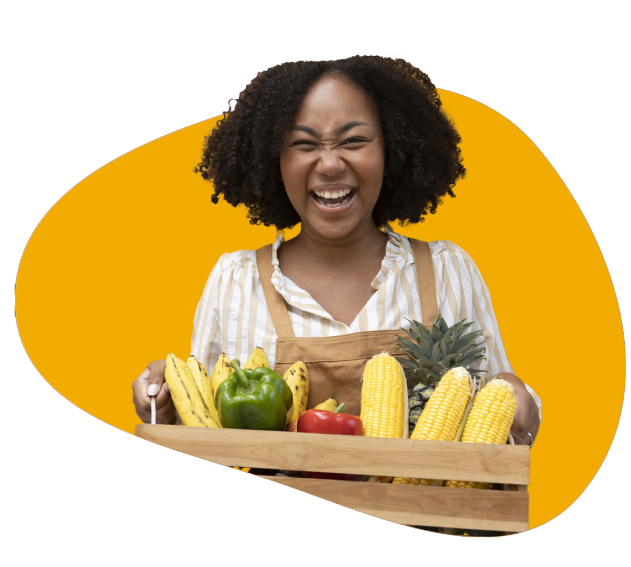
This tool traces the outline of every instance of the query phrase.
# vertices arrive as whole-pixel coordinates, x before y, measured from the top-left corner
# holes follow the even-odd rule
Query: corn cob
[[[364,428],[364,436],[391,438],[398,438],[407,437],[408,428],[407,423],[407,384],[404,373],[398,361],[387,353],[380,353],[367,362],[362,379],[360,418]]]
[[[375,356],[367,362],[362,379],[360,418],[364,428],[363,436],[394,438],[409,437],[408,415],[409,411],[408,402],[407,382],[402,367],[396,359],[384,352]],[[381,483],[388,483],[392,482],[392,477],[368,476],[359,476],[360,480]]]
[[[447,372],[441,379],[436,389],[429,399],[426,406],[419,419],[410,438],[422,440],[454,441],[456,437],[466,407],[470,399],[473,386],[473,381],[468,371],[461,367],[456,367]],[[417,479],[397,477],[392,482],[398,484],[414,484],[431,485],[434,481],[426,479]]]
[[[479,392],[474,401],[473,406],[465,424],[461,442],[506,444],[516,410],[516,392],[510,383],[500,378],[494,378]],[[491,483],[482,483],[459,481],[447,481],[444,485],[450,487],[487,489],[491,487]]]

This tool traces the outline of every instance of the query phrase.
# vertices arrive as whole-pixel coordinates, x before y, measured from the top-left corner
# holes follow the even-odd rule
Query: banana
[[[336,410],[338,406],[338,405],[337,401],[333,398],[329,398],[324,402],[314,407],[314,409],[323,410],[332,412]]]
[[[207,371],[203,364],[193,356],[190,356],[186,363],[191,372],[201,394],[209,410],[211,416],[216,423],[219,424],[219,419],[212,394],[211,382]]]
[[[166,360],[165,378],[175,406],[183,424],[188,426],[207,427],[219,427],[212,417],[192,374],[188,366],[173,354],[168,353]]]
[[[257,347],[254,351],[250,356],[243,367],[243,369],[255,369],[260,367],[264,367],[269,368],[269,362],[263,348],[261,347]]]
[[[233,371],[233,369],[230,365],[230,359],[225,353],[221,353],[212,373],[211,386],[213,400],[217,389],[221,383],[229,377]]]
[[[309,390],[309,375],[305,363],[301,361],[297,361],[289,368],[283,377],[292,390],[294,402],[293,405],[293,415],[290,421],[297,420],[300,415],[306,410]]]

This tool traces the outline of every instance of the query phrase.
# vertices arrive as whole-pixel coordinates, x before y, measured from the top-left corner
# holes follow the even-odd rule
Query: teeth
[[[315,194],[319,197],[329,199],[333,198],[333,199],[342,197],[347,195],[351,193],[353,189],[347,189],[336,192],[324,191],[315,191]]]

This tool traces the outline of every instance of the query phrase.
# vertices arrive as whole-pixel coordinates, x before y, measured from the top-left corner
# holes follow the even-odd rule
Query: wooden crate
[[[529,448],[522,446],[456,443],[281,432],[206,428],[143,424],[136,427],[137,436],[164,446],[223,465],[255,468],[387,476],[491,482],[502,486],[502,490],[457,489],[414,485],[403,485],[266,476],[268,479],[353,509],[394,522],[408,525],[500,531],[506,533],[526,531],[528,527]]]

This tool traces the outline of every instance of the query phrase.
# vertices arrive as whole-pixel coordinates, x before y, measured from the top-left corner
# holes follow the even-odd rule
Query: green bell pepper
[[[290,388],[282,377],[269,368],[262,367],[250,370],[241,370],[239,360],[235,359],[231,362],[234,372],[218,387],[214,398],[221,426],[225,428],[269,430],[284,430],[288,422],[293,415],[293,395]]]

